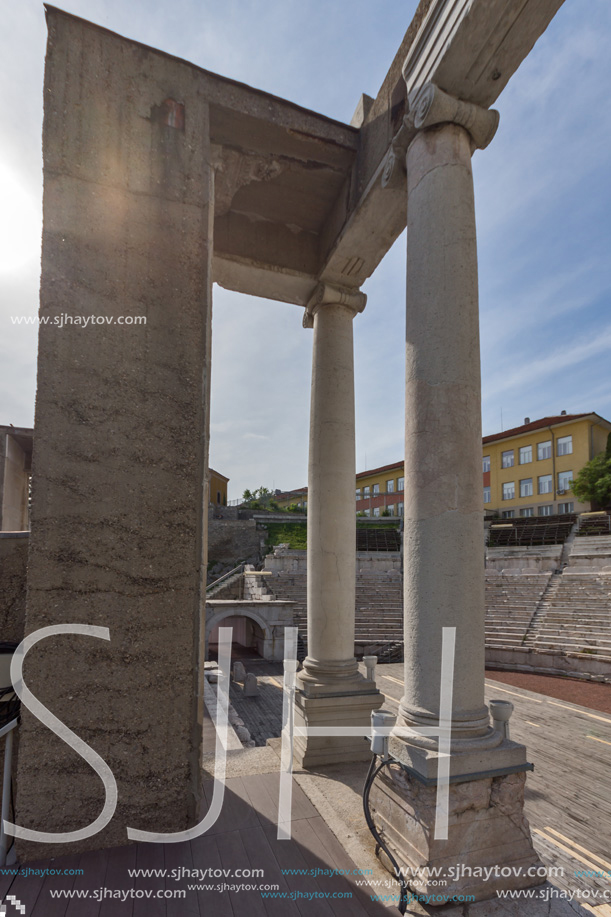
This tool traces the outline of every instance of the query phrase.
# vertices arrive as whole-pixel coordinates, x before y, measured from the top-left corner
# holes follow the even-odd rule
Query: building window
[[[394,479],[391,479],[386,481],[386,492],[389,493],[394,493]]]
[[[397,490],[401,493],[404,489],[404,477],[402,476],[397,479]]]
[[[369,497],[370,493],[370,487],[368,486],[364,486],[363,489],[363,498],[365,498]]]
[[[528,507],[520,509],[520,516],[523,517],[530,517],[534,516],[534,508],[532,507]]]
[[[218,492],[217,490],[217,504],[219,504],[220,505],[222,501],[221,498],[221,492]]]
[[[552,446],[551,441],[546,441],[537,444],[537,459],[542,460],[551,458],[552,450]]]
[[[389,504],[386,508],[386,509],[391,516],[395,516],[395,508],[394,504]]]
[[[515,516],[515,510],[507,510],[502,512],[502,518],[514,518]]]
[[[571,471],[558,472],[558,492],[570,490],[572,485],[573,477],[573,472]]]
[[[519,449],[519,464],[524,464],[532,462],[532,446],[528,445]]]
[[[573,450],[572,441],[572,436],[566,436],[557,438],[557,455],[560,456],[565,455],[572,454]]]
[[[379,517],[380,515],[380,507],[378,506],[373,508],[373,516],[375,517]]]
[[[520,497],[527,497],[533,495],[533,482],[532,478],[520,480]]]
[[[487,504],[491,502],[491,488],[489,487],[484,487],[483,490],[483,500],[484,504]]]
[[[509,482],[503,483],[502,488],[502,500],[511,500],[515,498],[515,482]]]
[[[574,509],[573,510],[574,505],[573,502],[568,502],[564,503],[558,503],[558,514],[569,514],[573,513]]]
[[[508,450],[502,452],[502,460],[501,464],[502,468],[506,468],[514,466],[514,450]]]
[[[402,516],[404,515],[404,505],[403,503],[399,503],[398,505],[397,503],[397,515]]]
[[[485,473],[490,471],[490,456],[488,455],[489,456],[484,456],[482,462],[483,472]]]
[[[360,488],[357,488],[356,491],[356,499],[358,502],[361,498],[361,492]]]
[[[552,493],[553,488],[552,475],[543,475],[538,477],[538,494]]]
[[[538,507],[538,516],[549,516],[553,515],[553,504],[548,504],[546,505],[542,505]]]
[[[365,516],[368,517],[371,515],[370,508],[369,510],[368,508],[363,511]]]
[[[380,491],[379,484],[377,483],[373,485],[372,490],[373,495],[379,495]]]

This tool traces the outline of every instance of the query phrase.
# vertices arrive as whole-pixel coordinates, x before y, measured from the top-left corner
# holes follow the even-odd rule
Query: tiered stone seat
[[[366,570],[357,570],[355,620],[355,643],[359,649],[382,644],[403,642],[403,619],[402,580],[399,571],[377,572]],[[293,570],[270,573],[266,578],[269,587],[278,598],[285,598],[294,602],[294,618],[301,637],[307,641],[306,570]]]
[[[557,516],[530,518],[518,518],[490,524],[489,544],[491,547],[508,546],[533,546],[559,544],[564,543],[570,533],[576,519],[576,515],[555,515]]]
[[[403,643],[403,600],[402,579],[399,571],[377,572],[361,570],[357,572],[356,593],[355,640],[358,646],[378,645],[392,642]]]
[[[398,552],[401,548],[401,535],[399,530],[390,526],[385,529],[370,529],[367,527],[357,528],[356,548],[357,552],[384,551]]]
[[[529,646],[540,651],[552,650],[558,652],[601,657],[611,662],[611,574],[591,572],[578,572],[567,569],[559,580],[554,596],[547,607],[543,607],[534,632],[529,638]]]
[[[522,645],[532,619],[543,594],[549,583],[551,573],[509,574],[501,574],[487,570],[485,591],[486,609],[486,645],[492,647],[509,647]]]
[[[582,567],[592,562],[594,566],[611,568],[611,534],[599,534],[595,536],[583,536],[579,538],[575,538],[571,548],[570,559],[571,566]]]
[[[583,514],[579,519],[579,525],[577,533],[577,537],[609,536],[611,532],[611,516],[607,513],[595,513],[591,514]]]
[[[578,573],[566,568],[565,573],[552,579],[552,573],[500,573],[488,570],[486,574],[486,646],[490,649],[516,649],[522,647],[538,652],[591,656],[611,661],[611,573]],[[369,651],[376,652],[376,648],[403,643],[402,581],[398,570],[376,571],[364,569],[357,572],[355,627],[357,652]],[[291,570],[271,573],[266,576],[268,586],[278,598],[285,598],[294,602],[295,619],[301,639],[307,644],[306,587],[305,563],[296,563]]]

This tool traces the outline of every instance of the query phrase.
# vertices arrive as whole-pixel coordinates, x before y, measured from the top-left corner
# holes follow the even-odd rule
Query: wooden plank
[[[268,775],[256,775],[249,777],[244,777],[244,786],[250,799],[253,810],[257,813],[259,823],[265,827],[272,825],[277,826],[278,812],[279,775],[274,774]],[[262,776],[276,778],[277,784],[274,789],[272,782],[263,780]]]
[[[201,915],[214,915],[214,917],[233,917],[234,913],[228,891],[220,892],[212,889],[208,890],[202,887],[197,891],[197,896]],[[221,869],[222,865],[216,842],[216,837],[205,835],[191,841],[193,867],[201,869]],[[193,884],[214,886],[224,880],[214,877],[198,880],[194,880]]]
[[[108,862],[108,849],[83,853],[80,857],[78,867],[83,870],[83,874],[75,877],[74,890],[83,890],[96,891],[105,885]],[[101,907],[101,900],[90,897],[85,900],[80,898],[71,900],[66,911],[66,917],[98,917]]]
[[[249,860],[241,836],[241,831],[226,832],[217,835],[216,840],[217,848],[221,862],[222,868],[244,869],[249,867]],[[266,917],[266,909],[259,892],[252,893],[236,892],[229,891],[229,895],[234,914],[242,914],[246,913],[251,917]],[[227,884],[232,884],[236,880],[232,880]]]
[[[146,870],[165,870],[165,844],[139,843],[136,846],[136,868]],[[134,902],[134,917],[167,917],[166,900],[154,898],[137,898]],[[162,876],[136,876],[134,883],[135,892],[144,891],[150,891],[154,893],[166,887],[166,879]],[[167,887],[172,887],[170,882]]]
[[[285,874],[285,880],[291,891],[306,893],[314,893],[322,891],[315,876],[310,875],[310,865],[307,861],[300,844],[294,841],[278,840],[276,835],[277,829],[275,825],[262,828],[271,850],[281,869],[286,870],[308,870],[306,875],[295,875]],[[324,899],[316,899],[316,917],[333,917],[333,911],[328,900]],[[312,917],[312,902],[304,898],[296,898],[295,902],[299,913],[307,917]]]
[[[325,846],[321,845],[321,836],[327,840],[325,827],[330,835],[329,829],[321,824],[319,835],[314,831],[311,820],[303,819],[292,823],[292,837],[299,846],[307,865],[312,869],[320,869],[325,871],[341,868]],[[331,898],[327,899],[333,913],[337,917],[366,917],[367,913],[356,896],[353,889],[343,875],[320,875],[315,878],[321,892],[330,894],[339,893],[349,895],[344,898]],[[351,870],[355,865],[349,860]]]
[[[6,876],[7,881],[3,889],[0,900],[6,901],[6,895],[10,894],[16,897],[25,908],[26,915],[32,914],[44,883],[44,873],[38,876],[30,873],[33,868],[43,870],[49,867],[49,861],[45,860],[26,864],[21,870],[17,864],[14,869],[19,873],[15,876]],[[9,908],[8,913],[12,913]]]
[[[191,845],[189,841],[182,843],[172,843],[164,845],[165,866],[167,871],[166,880],[166,888],[176,891],[185,892],[185,896],[166,899],[167,917],[199,917],[200,913],[197,892],[189,889],[188,886],[194,884],[190,876],[182,875],[183,868],[193,870],[194,866]],[[181,877],[177,879],[172,878],[172,873]]]
[[[108,863],[105,881],[104,896],[98,917],[133,917],[134,900],[131,896],[123,899],[123,893],[134,889],[135,879],[128,874],[128,869],[134,869],[136,865],[136,847],[132,845],[112,848],[108,851]]]
[[[265,834],[261,827],[243,829],[239,832],[252,869],[263,869],[263,876],[251,880],[245,879],[239,880],[246,883],[260,886],[273,884],[279,886],[278,892],[290,894],[291,890],[276,859]],[[294,903],[286,898],[262,898],[266,913],[271,917],[298,917],[299,912]]]
[[[244,827],[255,826],[259,823],[256,813],[253,809],[250,797],[245,788],[242,777],[227,778],[224,794],[222,810],[218,820],[209,830],[207,834],[219,834],[224,832],[237,830]],[[207,807],[211,805],[213,790],[213,780],[205,780],[202,785]]]
[[[357,874],[356,872],[359,868],[344,849],[338,839],[329,828],[322,818],[318,817],[310,820],[309,824],[319,839],[324,851],[324,858],[334,864],[336,868],[344,870],[346,874],[346,879],[356,897],[366,912],[374,917],[387,913],[387,908],[379,902],[371,901],[371,896],[379,893],[386,894],[391,891],[387,888],[377,890],[368,885],[364,886],[355,884],[358,881],[366,880],[367,876]]]
[[[72,890],[76,876],[63,874],[46,876],[41,891],[37,898],[32,917],[65,917],[70,902],[70,898],[54,898],[50,897],[50,891],[67,891]],[[80,858],[79,853],[65,857],[45,861],[49,868],[68,870],[78,868]]]

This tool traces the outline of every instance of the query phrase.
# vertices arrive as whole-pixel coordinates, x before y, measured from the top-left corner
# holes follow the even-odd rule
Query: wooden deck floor
[[[25,917],[201,917],[205,914],[224,917],[237,915],[307,917],[385,917],[390,911],[369,899],[372,890],[354,885],[355,876],[285,875],[282,870],[356,870],[355,866],[299,786],[294,781],[292,841],[276,841],[278,777],[276,773],[229,779],[221,818],[209,833],[189,844],[150,845],[140,844],[32,865],[83,869],[82,876],[0,876],[0,892],[4,901],[8,892],[26,905]],[[565,875],[551,880],[565,890],[586,889],[611,891],[611,715],[487,679],[486,698],[502,698],[514,702],[515,711],[511,721],[512,738],[525,743],[536,770],[527,779],[526,810],[537,850],[546,864],[561,867]],[[399,666],[379,666],[378,684],[386,696],[386,708],[396,711],[402,689]],[[227,877],[198,880],[182,874],[179,880],[173,878],[183,869],[210,868],[231,870]],[[130,877],[127,870],[137,868],[167,870],[166,876]],[[261,885],[279,885],[278,892],[295,897],[262,899]],[[262,869],[264,874],[252,879],[234,876],[237,869]],[[221,883],[255,885],[255,890],[216,889]],[[305,898],[296,895],[350,894],[349,898]],[[611,917],[611,906],[596,906],[598,917]],[[53,892],[82,892],[82,897],[53,897]],[[151,895],[184,892],[184,897],[158,898]],[[108,891],[126,892],[129,898],[108,897]],[[211,790],[210,783],[203,788],[209,803]],[[595,877],[579,875],[581,871],[601,873]],[[213,884],[215,889],[193,888]],[[7,917],[18,912],[7,908]]]
[[[0,889],[4,903],[10,893],[25,907],[25,917],[204,917],[233,917],[238,914],[253,917],[381,917],[389,914],[386,908],[370,900],[371,889],[355,886],[356,867],[299,786],[293,781],[292,840],[277,841],[278,774],[265,774],[227,780],[223,809],[217,824],[204,836],[185,844],[138,844],[28,864],[29,868],[82,869],[83,874],[39,877],[21,872],[14,876],[0,876]],[[199,879],[184,873],[196,869],[228,870],[227,876]],[[133,869],[161,870],[166,875],[133,877],[128,874]],[[267,886],[285,897],[263,898],[261,892]],[[237,870],[247,871],[262,870],[256,878],[235,875]],[[281,870],[307,870],[309,875],[285,875]],[[7,917],[19,914],[11,902],[7,907]],[[350,876],[329,875],[331,870],[348,871]],[[209,802],[213,784],[203,785]],[[181,897],[156,897],[181,892]],[[328,875],[314,873],[324,869]],[[252,887],[238,890],[239,885]]]

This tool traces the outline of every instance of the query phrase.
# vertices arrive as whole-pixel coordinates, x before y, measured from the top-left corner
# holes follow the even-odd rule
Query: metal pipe
[[[13,731],[18,722],[16,718],[5,726],[1,732],[6,735],[6,739],[4,753],[4,767],[2,791],[1,817],[0,832],[0,866],[6,865],[9,842],[9,835],[6,834],[4,826],[5,822],[9,819],[9,811],[11,795],[12,771]]]

